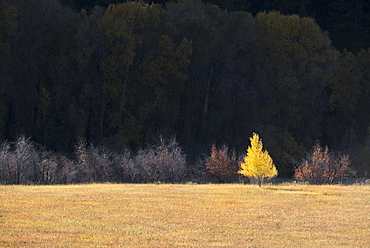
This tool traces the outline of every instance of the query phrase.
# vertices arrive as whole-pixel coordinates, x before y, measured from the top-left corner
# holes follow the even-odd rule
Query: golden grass
[[[222,185],[176,185],[166,184],[162,185],[134,184],[91,184],[89,185],[39,186],[0,186],[0,247],[370,247],[370,186],[317,186],[301,185],[267,186],[260,188],[255,186],[234,184]]]

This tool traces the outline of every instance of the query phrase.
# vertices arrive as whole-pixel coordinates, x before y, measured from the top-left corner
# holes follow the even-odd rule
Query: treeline
[[[357,53],[361,49],[368,48],[370,43],[370,19],[368,14],[370,11],[370,2],[366,0],[302,0],[298,1],[294,0],[205,0],[206,3],[214,4],[229,11],[244,11],[249,12],[255,15],[260,12],[267,11],[278,11],[286,15],[298,14],[301,17],[310,17],[314,18],[322,29],[329,31],[331,40],[336,48],[340,50],[346,49]],[[127,1],[111,0],[59,0],[62,4],[70,6],[77,11],[93,8],[95,5],[106,6],[110,4]],[[169,0],[143,0],[147,3],[157,3],[163,6]]]
[[[206,4],[198,0],[184,0],[159,4],[146,4],[142,2],[131,2],[94,8],[78,13],[54,0],[1,0],[0,29],[1,69],[0,135],[3,140],[15,140],[18,134],[23,134],[51,151],[61,153],[73,153],[79,137],[87,141],[87,145],[96,144],[120,153],[127,148],[135,153],[144,147],[155,143],[159,134],[167,138],[176,136],[191,164],[199,154],[208,153],[212,143],[236,148],[238,153],[244,153],[251,133],[259,132],[275,163],[281,177],[293,176],[294,161],[302,157],[319,140],[333,149],[350,154],[354,168],[362,175],[369,169],[370,83],[370,50],[360,50],[357,54],[346,51],[340,52],[333,47],[328,33],[323,31],[313,19],[273,12],[262,12],[254,16],[247,12],[229,12],[211,4]]]

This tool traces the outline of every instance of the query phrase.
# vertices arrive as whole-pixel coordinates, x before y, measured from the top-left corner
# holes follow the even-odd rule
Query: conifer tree
[[[264,151],[262,150],[263,146],[262,140],[260,139],[258,134],[254,133],[250,139],[251,143],[247,150],[247,154],[244,159],[244,161],[241,165],[241,169],[238,173],[248,177],[252,181],[256,182],[260,187],[264,181],[264,180],[273,178],[273,177],[277,176],[278,172],[274,164],[272,159],[266,150]]]

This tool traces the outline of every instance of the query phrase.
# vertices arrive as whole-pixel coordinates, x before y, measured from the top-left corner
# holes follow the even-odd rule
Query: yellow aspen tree
[[[250,139],[251,143],[247,150],[247,154],[244,159],[244,162],[240,164],[241,170],[237,172],[247,177],[252,181],[256,182],[260,187],[265,179],[270,179],[278,175],[278,172],[274,164],[272,159],[268,153],[268,151],[263,151],[263,144],[261,139],[260,139],[258,134],[254,133]]]

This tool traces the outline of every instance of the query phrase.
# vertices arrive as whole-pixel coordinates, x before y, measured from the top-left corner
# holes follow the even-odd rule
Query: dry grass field
[[[265,186],[261,188],[251,185],[227,184],[222,185],[126,184],[92,184],[86,185],[36,186],[0,186],[0,247],[370,247],[370,186],[323,186],[293,185]]]

